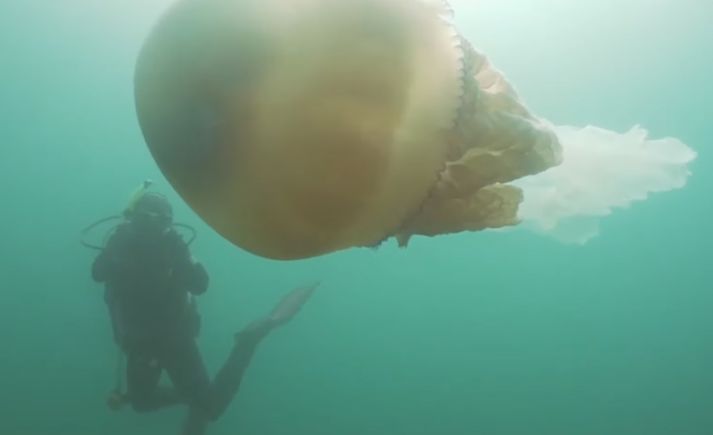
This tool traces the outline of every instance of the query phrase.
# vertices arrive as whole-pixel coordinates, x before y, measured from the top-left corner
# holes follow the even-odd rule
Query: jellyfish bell
[[[296,0],[185,0],[177,2],[159,21],[142,48],[135,73],[135,94],[139,122],[150,150],[164,174],[183,198],[218,232],[241,247],[265,257],[285,259],[309,257],[349,247],[372,245],[394,233],[408,216],[418,209],[445,163],[447,135],[455,119],[460,97],[460,52],[456,35],[435,3],[406,0]]]

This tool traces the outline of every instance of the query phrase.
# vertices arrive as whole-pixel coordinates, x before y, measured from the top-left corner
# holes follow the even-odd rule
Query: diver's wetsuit
[[[181,403],[189,405],[189,415],[183,430],[184,435],[202,435],[208,422],[219,417],[237,392],[243,374],[259,341],[267,332],[266,328],[256,327],[250,328],[236,336],[236,343],[225,365],[211,384],[196,342],[200,320],[191,296],[206,293],[209,280],[208,275],[202,265],[193,262],[188,247],[177,232],[171,229],[159,234],[139,234],[129,223],[119,227],[92,266],[92,276],[95,281],[105,283],[105,296],[114,328],[115,339],[127,355],[127,376],[128,398],[136,412],[146,412]],[[158,385],[160,374],[165,369],[173,384],[174,389],[160,389]]]

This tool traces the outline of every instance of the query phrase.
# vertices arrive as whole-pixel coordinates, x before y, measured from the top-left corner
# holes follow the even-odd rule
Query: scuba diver
[[[117,388],[108,400],[108,405],[115,410],[130,404],[136,412],[150,412],[174,405],[188,405],[188,414],[181,433],[185,435],[203,435],[210,423],[220,417],[238,391],[242,378],[259,343],[275,328],[289,321],[309,298],[319,284],[297,288],[286,295],[268,315],[252,323],[236,334],[231,353],[211,383],[196,341],[200,327],[200,318],[194,298],[208,290],[209,277],[204,266],[191,255],[188,244],[174,227],[172,207],[164,195],[146,191],[150,183],[145,183],[130,203],[124,214],[124,221],[118,225],[93,263],[91,273],[96,282],[103,283],[115,340],[126,360],[126,393]],[[159,387],[159,379],[163,370],[168,374],[173,387]]]

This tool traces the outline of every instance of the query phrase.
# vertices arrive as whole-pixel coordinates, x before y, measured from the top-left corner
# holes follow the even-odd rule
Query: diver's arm
[[[176,262],[174,270],[174,276],[179,286],[194,295],[201,295],[206,292],[209,284],[209,276],[204,266],[193,258],[187,245],[180,237],[176,235],[175,242],[175,253]]]
[[[189,258],[188,262],[176,270],[174,272],[174,276],[179,287],[194,295],[202,295],[207,291],[209,283],[209,276],[204,266],[200,263],[191,258]]]
[[[209,276],[204,266],[199,262],[196,261],[192,263],[189,273],[187,274],[185,283],[187,291],[195,295],[202,295],[207,291],[209,283]]]

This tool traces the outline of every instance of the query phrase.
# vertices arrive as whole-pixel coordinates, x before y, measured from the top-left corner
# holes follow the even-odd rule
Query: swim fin
[[[280,302],[276,305],[270,314],[269,318],[273,326],[279,326],[287,322],[293,318],[312,295],[316,289],[320,284],[320,282],[316,282],[312,284],[294,289],[282,298]]]

